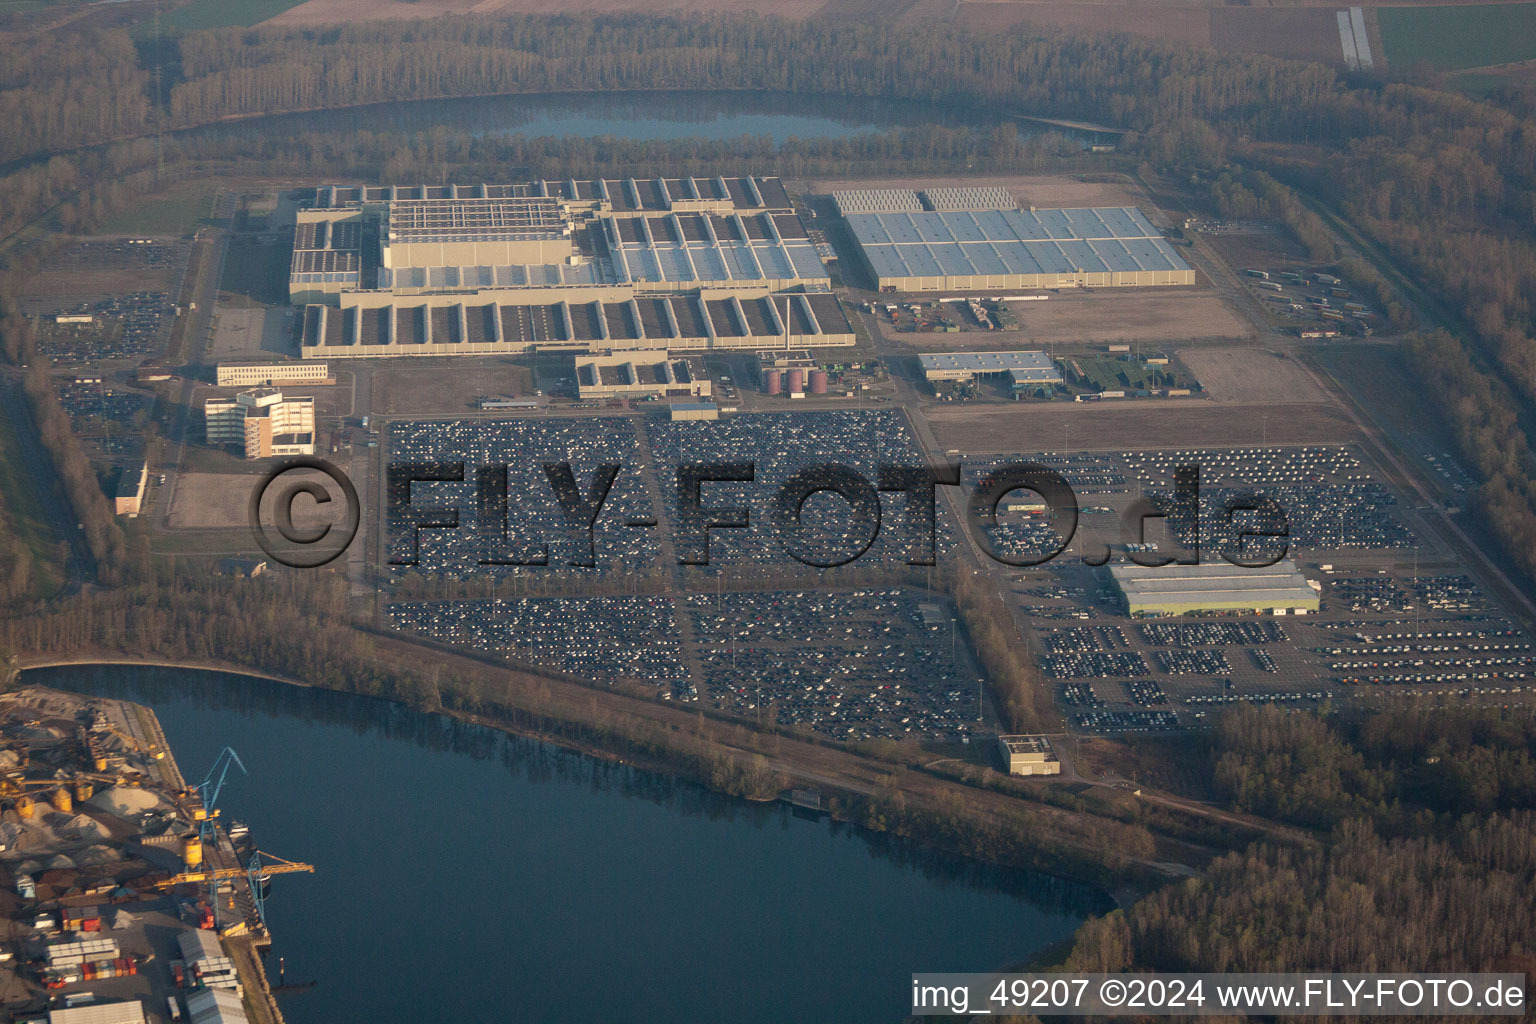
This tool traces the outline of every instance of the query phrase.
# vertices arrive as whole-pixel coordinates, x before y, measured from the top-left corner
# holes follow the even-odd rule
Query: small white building
[[[1010,775],[1033,776],[1060,774],[1061,768],[1060,762],[1046,737],[1034,735],[999,735],[998,742],[1004,764]]]

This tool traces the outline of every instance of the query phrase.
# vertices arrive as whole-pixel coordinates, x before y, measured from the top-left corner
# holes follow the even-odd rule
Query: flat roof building
[[[49,1024],[145,1024],[146,1018],[142,1002],[136,999],[128,1002],[100,1002],[49,1010],[47,1018]]]
[[[1192,566],[1172,564],[1160,567],[1118,565],[1111,567],[1111,576],[1121,595],[1126,611],[1133,616],[1163,616],[1213,614],[1316,614],[1320,604],[1319,593],[1300,571],[1293,559],[1286,558],[1267,568],[1245,568],[1222,561]]]
[[[718,420],[720,409],[714,402],[674,402],[669,405],[669,418],[673,421],[711,421]]]
[[[1061,768],[1060,762],[1046,737],[1034,735],[999,735],[998,740],[999,750],[1009,775],[1032,776],[1060,774]]]
[[[134,518],[140,513],[147,484],[147,464],[142,460],[121,467],[114,495],[114,513]]]
[[[1036,350],[1002,352],[948,352],[919,354],[919,360],[926,379],[931,382],[944,381],[963,381],[992,375],[1007,376],[1015,386],[1037,385],[1052,385],[1064,383],[1064,377],[1048,353]]]
[[[619,354],[579,356],[574,360],[574,374],[580,399],[608,398],[617,396],[638,397],[649,395],[672,398],[691,398],[708,397],[711,392],[711,381],[697,375],[686,359],[670,360],[666,350],[638,350]]]
[[[846,219],[865,264],[881,291],[953,291],[1195,284],[1194,272],[1138,209],[1118,208],[1030,210],[1006,209],[852,214]]]
[[[429,295],[406,298],[382,292],[344,294],[341,307],[314,304],[305,307],[300,348],[306,359],[505,354],[518,356],[549,352],[620,354],[629,350],[705,351],[726,349],[759,350],[775,345],[801,348],[853,346],[857,339],[837,298],[829,292],[748,295],[704,291],[683,295],[632,295],[619,300],[573,294],[568,301]]]
[[[206,988],[188,994],[186,1000],[190,1024],[247,1024],[247,1018],[241,998],[232,991],[218,988]]]
[[[332,382],[327,364],[323,362],[301,361],[296,362],[238,363],[219,363],[216,368],[216,385],[220,387],[234,387],[245,388],[280,385],[327,384]]]

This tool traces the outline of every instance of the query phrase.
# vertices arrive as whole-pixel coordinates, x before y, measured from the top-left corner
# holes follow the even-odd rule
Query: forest
[[[1265,842],[1217,859],[1201,877],[1176,884],[1081,927],[1063,969],[1095,971],[1488,971],[1530,972],[1536,965],[1536,920],[1526,910],[1536,903],[1536,717],[1528,711],[1420,709],[1389,712],[1345,722],[1266,708],[1235,711],[1220,726],[1213,781],[1231,805],[1316,827],[1327,837],[1317,848],[1282,848]]]

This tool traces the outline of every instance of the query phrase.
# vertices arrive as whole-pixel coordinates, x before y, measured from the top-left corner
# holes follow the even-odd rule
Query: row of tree
[[[62,488],[84,537],[99,581],[109,585],[120,581],[127,557],[126,540],[95,470],[76,438],[68,416],[60,402],[45,361],[34,361],[23,377],[23,391],[39,437],[51,464],[52,475]],[[44,467],[32,466],[33,471],[46,472]]]

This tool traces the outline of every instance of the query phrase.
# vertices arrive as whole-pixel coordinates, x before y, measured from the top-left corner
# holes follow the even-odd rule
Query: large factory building
[[[1005,209],[980,210],[943,208],[917,211],[850,213],[845,217],[866,266],[882,292],[951,292],[1088,287],[1193,285],[1196,274],[1138,209],[1116,208],[1031,210]]]
[[[343,294],[340,308],[312,303],[305,310],[301,352],[305,359],[320,359],[499,354],[520,356],[543,352],[620,352],[631,350],[707,351],[721,349],[761,349],[768,346],[816,348],[854,345],[855,335],[837,299],[829,291],[753,296],[704,292],[686,295],[650,295],[605,300],[590,294],[552,301],[445,294],[403,298],[384,292]]]
[[[549,347],[560,349],[761,347],[765,341],[826,347],[854,344],[853,332],[830,293],[830,275],[777,178],[548,181],[503,185],[319,189],[310,208],[300,210],[289,290],[293,303],[305,306],[303,358],[527,352]]]

